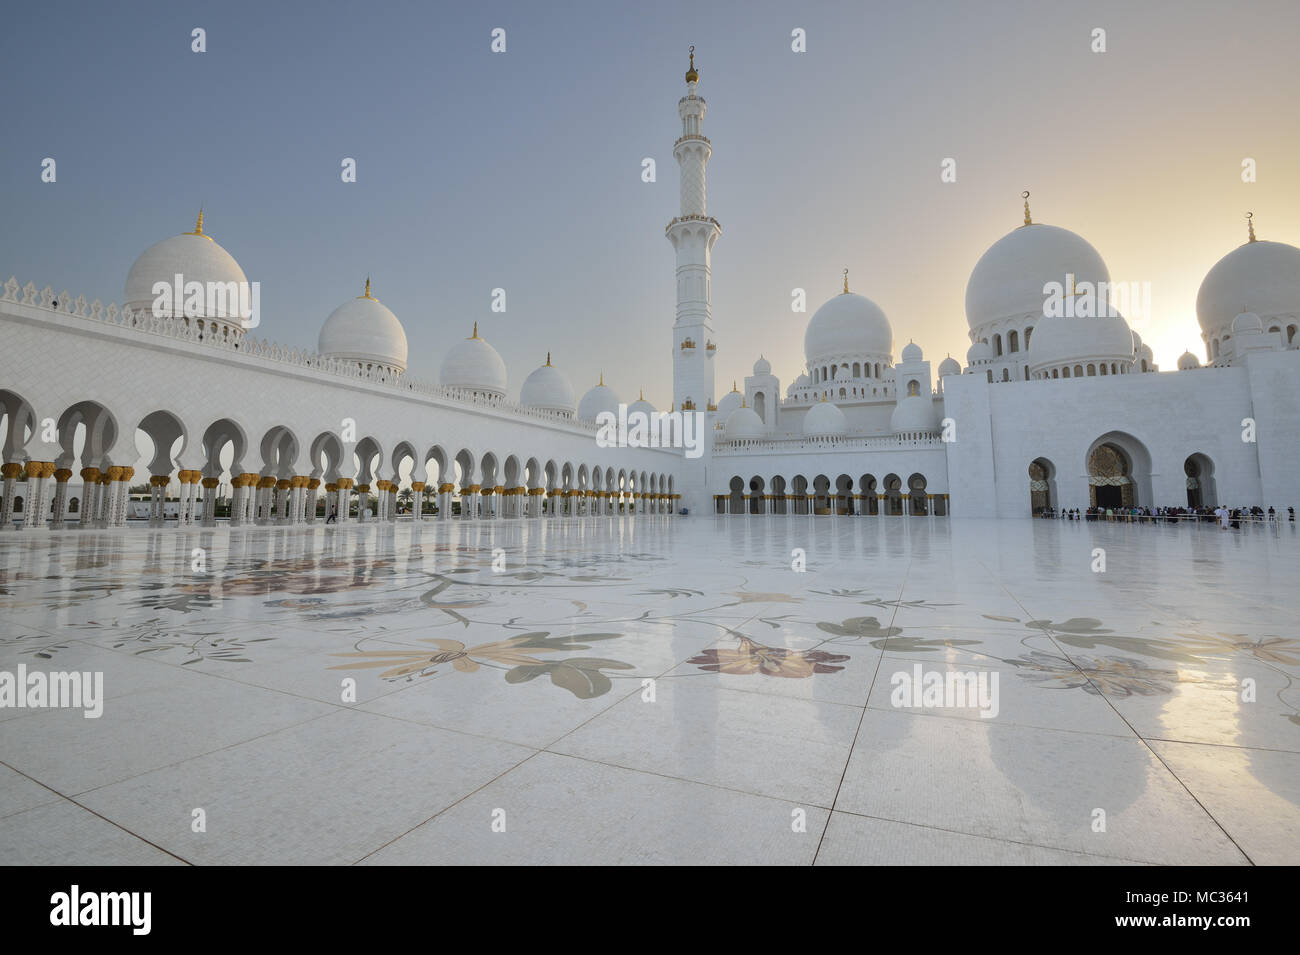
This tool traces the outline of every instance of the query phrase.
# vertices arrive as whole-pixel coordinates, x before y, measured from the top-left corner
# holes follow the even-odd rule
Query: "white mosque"
[[[1182,355],[1176,371],[1158,371],[1149,349],[1108,302],[1061,317],[1044,305],[1048,283],[1070,283],[1064,298],[1082,300],[1111,283],[1105,262],[1087,241],[1067,229],[1033,222],[1026,196],[1023,224],[994,242],[975,265],[965,289],[970,345],[964,366],[950,356],[933,368],[914,342],[894,353],[894,329],[881,307],[849,286],[814,312],[804,336],[806,371],[784,388],[760,355],[742,386],[716,396],[709,259],[722,227],[706,210],[706,169],[711,153],[692,53],[674,152],[681,169],[680,213],[665,228],[677,258],[673,407],[705,416],[706,441],[698,458],[673,448],[605,447],[595,419],[623,403],[603,380],[580,397],[549,357],[512,394],[504,361],[476,327],[441,356],[436,383],[410,369],[402,321],[373,294],[370,282],[324,320],[315,351],[254,338],[229,301],[249,284],[235,258],[197,226],[148,248],[129,269],[121,308],[11,279],[0,290],[0,430],[3,435],[3,528],[111,527],[125,524],[136,474],[137,430],[151,440],[149,523],[208,524],[282,524],[361,520],[477,520],[689,514],[963,517],[1027,517],[1047,506],[1300,505],[1300,248],[1254,237],[1222,258],[1203,279],[1196,305],[1206,356]],[[155,288],[179,277],[209,292],[160,309]],[[629,410],[655,412],[642,397]]]

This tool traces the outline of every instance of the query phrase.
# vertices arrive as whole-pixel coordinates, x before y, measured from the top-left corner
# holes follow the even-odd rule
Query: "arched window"
[[[1000,333],[993,336],[993,344],[995,356],[1002,356],[1002,341]]]
[[[860,363],[854,362],[852,367],[852,377],[857,378],[861,376],[861,368]]]
[[[1014,353],[1018,352],[1019,348],[1019,337],[1017,331],[1014,330],[1008,333],[1008,348],[1009,352]]]
[[[1287,328],[1287,344],[1290,345],[1294,343],[1295,338],[1297,331],[1297,325],[1289,325]]]
[[[1001,380],[1004,382],[1010,381],[1010,374],[1008,368],[1002,368],[1002,376]]]
[[[1091,363],[1087,365],[1087,375],[1091,377],[1096,375],[1096,366]]]
[[[1067,366],[1062,369],[1062,373],[1061,378],[1070,378],[1070,370],[1068,366]]]
[[[988,382],[993,384],[993,373],[991,369],[986,372]]]
[[[1030,345],[1030,341],[1031,335],[1033,329],[1031,325],[1025,329],[1024,334],[1024,344],[1026,349],[1028,349]]]
[[[913,379],[908,381],[907,388],[907,395],[910,397],[920,395],[919,383],[917,380]]]
[[[1100,375],[1104,376],[1108,376],[1108,367],[1104,362],[1100,366]]]
[[[1084,377],[1084,371],[1082,365],[1077,364],[1074,367],[1074,377]]]

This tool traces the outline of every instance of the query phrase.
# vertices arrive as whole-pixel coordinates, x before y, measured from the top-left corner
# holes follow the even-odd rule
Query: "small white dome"
[[[798,376],[787,388],[787,396],[793,395],[797,392],[810,386],[811,380],[807,374],[803,373]]]
[[[199,282],[207,289],[215,282],[224,290],[229,290],[229,283],[236,283],[234,302],[227,305],[225,314],[207,314],[206,293],[203,305],[197,309],[197,317],[224,320],[227,325],[242,327],[238,313],[240,291],[247,283],[246,276],[237,262],[224,248],[202,232],[202,214],[194,232],[173,236],[148,247],[135,261],[128,273],[123,303],[134,310],[152,313],[154,300],[159,296],[153,291],[155,283],[161,282],[174,289],[177,274],[182,275],[182,283]],[[169,317],[181,317],[184,313],[184,298],[173,302]]]
[[[732,391],[722,397],[717,403],[717,412],[719,419],[725,421],[730,414],[742,405],[743,401],[743,395],[738,391],[733,389]]]
[[[753,366],[753,374],[756,376],[766,376],[771,374],[771,364],[764,357],[760,356]]]
[[[573,388],[567,378],[552,365],[548,354],[546,363],[529,374],[522,385],[519,404],[530,407],[573,414],[575,409],[575,401]]]
[[[940,378],[951,375],[961,375],[961,364],[950,356],[942,361],[938,367],[938,374]]]
[[[369,284],[367,280],[367,294],[345,302],[332,312],[323,325],[318,338],[318,350],[321,356],[356,362],[363,365],[379,365],[392,368],[400,372],[406,370],[408,351],[407,340],[402,325],[393,312],[369,294]]]
[[[968,281],[965,302],[969,327],[974,330],[988,323],[1011,317],[1042,317],[1046,297],[1043,290],[1046,283],[1055,282],[1064,286],[1068,275],[1074,275],[1076,284],[1109,282],[1109,273],[1099,253],[1084,239],[1071,231],[1051,225],[1033,224],[1017,228],[994,243],[977,262]]]
[[[977,341],[967,350],[967,366],[993,360],[993,355],[992,348],[988,343],[981,341]]]
[[[1178,363],[1178,370],[1187,370],[1201,367],[1198,357],[1189,351],[1188,351],[1179,356]]]
[[[866,297],[853,293],[842,293],[829,300],[819,308],[810,321],[805,334],[805,357],[810,366],[817,365],[824,360],[859,355],[891,356],[892,352],[892,329],[882,309]]]
[[[893,433],[909,433],[913,432],[936,433],[940,430],[940,418],[931,398],[917,395],[904,398],[899,401],[891,415],[890,426]]]
[[[845,434],[847,430],[847,422],[843,411],[835,404],[829,401],[821,401],[813,404],[804,417],[802,429],[805,436],[812,437],[836,436]]]
[[[725,428],[726,440],[753,439],[764,437],[765,429],[762,420],[754,410],[745,406],[741,406],[732,411],[726,419]]]
[[[1300,249],[1284,243],[1260,240],[1248,242],[1231,251],[1210,269],[1201,284],[1196,303],[1198,321],[1208,340],[1228,330],[1235,316],[1246,308],[1265,319],[1300,313]]]
[[[1232,320],[1231,331],[1236,334],[1258,332],[1262,332],[1263,324],[1259,315],[1253,312],[1247,311],[1239,314]]]
[[[603,412],[609,412],[617,415],[620,402],[619,398],[609,387],[604,385],[602,376],[600,383],[586,392],[578,404],[577,417],[585,421],[593,420]]]
[[[902,348],[901,355],[902,360],[907,362],[920,361],[923,359],[923,353],[921,347],[912,342],[908,342],[910,343]]]
[[[640,412],[649,415],[656,413],[656,409],[649,401],[645,400],[641,392],[638,400],[632,403],[628,408],[629,414],[635,412]]]
[[[1135,358],[1133,350],[1133,336],[1126,322],[1121,316],[1089,318],[1042,318],[1035,328],[1028,353],[1028,361],[1031,373],[1041,368],[1099,359],[1109,361],[1132,362]]]
[[[505,364],[495,349],[477,334],[477,323],[473,335],[452,347],[441,362],[440,381],[445,386],[471,391],[484,393],[503,398],[506,394],[508,382]]]

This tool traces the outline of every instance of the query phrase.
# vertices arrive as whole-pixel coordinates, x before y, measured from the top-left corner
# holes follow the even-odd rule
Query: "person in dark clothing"
[[[337,505],[331,511],[325,522],[327,524],[333,523],[337,523]]]

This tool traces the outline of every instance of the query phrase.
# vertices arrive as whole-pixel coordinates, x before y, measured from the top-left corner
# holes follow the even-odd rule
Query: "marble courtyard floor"
[[[80,709],[0,709],[0,864],[795,863],[1300,864],[1300,644],[1295,629],[1300,542],[1295,526],[1226,533],[1209,526],[880,518],[640,518],[291,527],[0,533],[0,670],[88,671],[104,674],[103,716],[87,720]],[[921,670],[997,675],[997,715],[986,719],[976,706],[893,706],[892,676]],[[791,569],[793,549],[806,551],[806,573]],[[1105,549],[1106,572],[1093,573],[1094,548]],[[207,831],[191,831],[195,809],[202,809]]]

